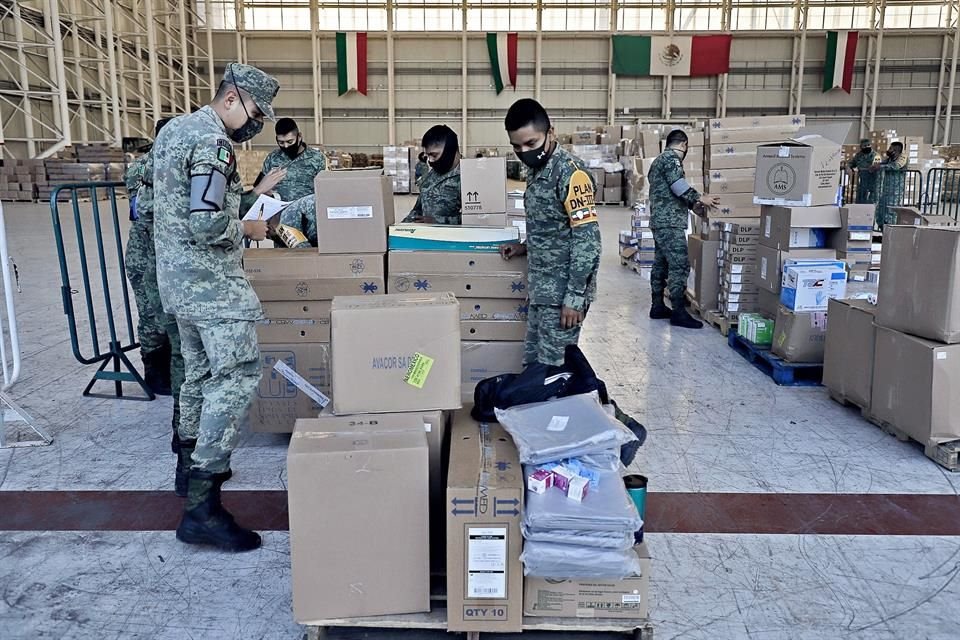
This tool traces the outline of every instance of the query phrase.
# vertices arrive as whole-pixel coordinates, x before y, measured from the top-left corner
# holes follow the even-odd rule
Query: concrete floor
[[[679,330],[647,318],[648,284],[618,264],[617,232],[628,225],[629,211],[605,207],[601,217],[605,248],[598,299],[584,328],[581,345],[616,400],[649,428],[650,437],[634,466],[650,478],[652,496],[667,514],[687,494],[748,494],[746,498],[817,499],[827,505],[797,532],[769,536],[763,509],[745,516],[738,534],[725,533],[714,512],[685,512],[686,525],[652,527],[647,539],[653,558],[651,609],[657,638],[764,639],[798,638],[945,639],[958,637],[955,613],[960,597],[960,537],[930,535],[941,508],[928,514],[887,509],[876,514],[878,529],[905,520],[916,535],[862,535],[868,524],[831,511],[830,498],[883,500],[883,494],[923,495],[955,508],[960,480],[925,458],[918,446],[897,441],[831,401],[821,388],[779,388],[734,353],[715,330]],[[291,618],[287,532],[266,530],[261,551],[237,556],[183,547],[168,529],[135,531],[93,525],[86,531],[0,531],[0,638],[299,638],[304,631]],[[11,252],[19,268],[22,293],[17,296],[25,372],[12,394],[56,439],[52,447],[0,451],[0,496],[31,497],[42,491],[66,492],[169,491],[174,463],[168,447],[170,399],[146,403],[82,398],[80,393],[94,371],[73,359],[63,314],[49,210],[45,205],[5,205]],[[285,490],[285,436],[246,434],[232,462],[236,474],[225,490]],[[440,634],[341,632],[337,638],[426,638]],[[832,521],[831,535],[817,534],[824,519]],[[947,530],[960,530],[953,508]],[[409,209],[411,198],[398,198],[398,210]]]

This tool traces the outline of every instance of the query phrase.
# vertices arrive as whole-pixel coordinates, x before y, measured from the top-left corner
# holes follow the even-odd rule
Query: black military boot
[[[652,319],[670,319],[672,316],[672,312],[670,308],[665,305],[662,294],[660,295],[654,295],[649,317]]]
[[[164,396],[168,396],[172,395],[172,390],[170,380],[170,355],[169,346],[147,353],[143,353],[142,358],[144,366],[144,373],[143,377],[146,385],[155,395]]]
[[[621,447],[620,454],[620,458],[623,465],[628,468],[633,461],[639,448],[644,444],[647,437],[647,431],[644,426],[635,419],[621,410],[614,400],[610,399],[610,403],[614,410],[616,419],[629,429],[638,439],[630,442]]]
[[[673,308],[672,314],[670,320],[670,325],[684,328],[699,329],[703,328],[703,323],[691,316],[686,309],[684,298],[677,300],[672,300]]]
[[[222,505],[220,491],[224,475],[191,469],[189,477],[188,500],[184,514],[176,532],[177,539],[187,544],[210,545],[224,551],[235,552],[253,551],[261,546],[261,538],[256,532],[240,527]]]
[[[189,474],[192,463],[192,455],[196,445],[196,440],[188,441],[181,441],[176,431],[174,436],[177,441],[177,448],[176,452],[178,456],[176,468],[175,483],[175,494],[180,497],[188,497],[188,486]],[[232,470],[228,468],[225,472],[214,474],[214,476],[218,481],[221,484],[232,478]]]

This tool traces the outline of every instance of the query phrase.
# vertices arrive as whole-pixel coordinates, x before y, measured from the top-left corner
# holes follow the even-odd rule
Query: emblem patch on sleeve
[[[229,164],[231,160],[232,156],[231,151],[225,148],[221,147],[218,149],[217,156],[218,160],[225,164]]]
[[[567,195],[564,201],[565,209],[569,218],[571,227],[577,227],[585,224],[596,223],[598,219],[595,203],[595,196],[593,184],[589,175],[580,169],[572,174],[569,183]]]

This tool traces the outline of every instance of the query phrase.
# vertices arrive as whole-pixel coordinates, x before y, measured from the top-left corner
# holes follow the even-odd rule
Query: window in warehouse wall
[[[542,31],[600,31],[607,32],[610,28],[610,4],[608,0],[542,0]]]
[[[462,13],[460,0],[394,0],[394,28],[399,31],[462,31]]]
[[[310,17],[309,0],[271,0],[267,1],[249,0],[244,3],[244,27],[249,30],[310,30]]]
[[[664,4],[661,0],[626,0],[619,3],[617,23],[619,31],[631,32],[636,31],[642,32],[657,31],[664,31],[666,27],[666,11],[662,8]]]
[[[325,8],[321,2],[319,12],[319,31],[387,31],[387,17],[385,0],[350,0],[346,7],[337,7],[331,2]]]
[[[793,31],[795,22],[794,5],[793,0],[755,0],[748,2],[738,2],[734,0],[731,19],[731,26],[733,30],[784,30]]]
[[[196,4],[196,9],[199,19],[200,24],[206,26],[206,17],[207,5],[210,4],[211,18],[211,28],[217,30],[236,30],[236,25],[235,2],[232,0],[198,0]]]
[[[870,29],[870,9],[866,2],[862,0],[856,3],[848,2],[842,2],[838,0],[811,0],[808,16],[808,30],[837,30]]]
[[[708,1],[704,0],[676,0],[676,5],[674,17],[674,29],[678,31],[719,31],[721,27],[723,10],[721,0]]]

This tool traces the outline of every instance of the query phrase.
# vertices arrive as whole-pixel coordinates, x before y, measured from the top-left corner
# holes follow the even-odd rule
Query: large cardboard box
[[[499,253],[500,246],[505,243],[519,242],[521,233],[514,227],[469,227],[446,225],[402,224],[391,226],[388,231],[389,239],[388,243],[391,253],[403,251],[423,251],[484,253]]]
[[[471,392],[477,383],[485,379],[508,373],[519,373],[523,370],[524,342],[520,341],[510,342],[484,342],[463,340],[461,344],[461,384],[465,386],[469,385]]]
[[[524,320],[461,320],[461,340],[477,341],[512,342],[525,340],[528,323]]]
[[[820,136],[805,136],[799,139],[759,146],[757,152],[757,171],[754,191],[756,204],[805,207],[836,204],[840,175],[839,167],[842,153],[840,145]]]
[[[429,523],[428,483],[429,455],[422,414],[406,414],[406,430],[385,430],[359,425],[356,415],[347,421],[308,420],[297,424],[287,455],[291,555],[294,617],[300,623],[335,618],[423,612],[430,610]]]
[[[426,273],[442,275],[507,273],[512,274],[518,272],[527,273],[527,257],[516,258],[506,261],[499,254],[483,252],[472,253],[468,252],[411,251],[391,251],[388,255],[389,270],[391,274],[398,273]]]
[[[762,315],[767,318],[775,320],[780,306],[778,293],[772,292],[765,288],[759,288],[758,293],[758,298],[757,311]]]
[[[385,292],[383,254],[357,254],[319,255],[311,250],[285,249],[250,249],[244,252],[244,266],[245,272],[261,302],[282,301],[312,301],[331,300],[336,296],[381,294]]]
[[[448,630],[455,632],[521,632],[523,616],[523,575],[519,557],[522,546],[520,523],[524,492],[524,477],[515,446],[506,431],[498,424],[479,424],[470,417],[468,409],[456,413],[452,428],[447,493],[447,602]]]
[[[475,275],[436,275],[425,273],[400,273],[392,272],[388,281],[388,293],[427,292],[449,291],[460,297],[472,296],[492,298],[504,298],[525,299],[528,295],[527,279],[524,273],[509,273],[505,272]]]
[[[460,164],[461,176],[461,209],[464,214],[503,213],[507,212],[506,203],[506,159],[502,157],[485,157],[483,158],[463,159]]]
[[[822,363],[824,356],[824,348],[827,330],[827,311],[815,312],[793,312],[781,306],[777,313],[771,352],[789,362],[802,363]]]
[[[322,171],[315,177],[317,239],[319,253],[337,254],[352,253],[384,253],[386,249],[386,227],[394,219],[393,186],[391,178],[371,172]]]
[[[719,278],[720,272],[717,257],[722,243],[718,241],[706,241],[692,234],[688,239],[688,250],[691,268],[688,280],[687,287],[702,311],[712,310],[717,307],[719,291]]]
[[[792,312],[826,311],[830,299],[841,298],[845,295],[847,279],[845,264],[841,262],[832,263],[785,265],[781,294],[781,304]]]
[[[338,297],[333,301],[332,313],[334,412],[338,414],[454,409],[460,407],[460,306],[452,293],[436,293]]]
[[[877,326],[876,344],[870,412],[874,417],[891,424],[922,444],[939,443],[960,439],[960,395],[957,391],[957,382],[960,378],[960,345],[946,345]]]
[[[277,344],[260,344],[261,380],[254,395],[249,415],[251,429],[256,432],[291,433],[297,419],[314,417],[323,409],[306,392],[274,369],[277,362],[283,362],[325,395],[331,394],[330,358],[330,343],[319,343],[292,342]]]
[[[526,301],[513,298],[458,298],[460,305],[460,317],[462,321],[493,320],[504,320],[527,321],[529,306]]]
[[[876,205],[872,204],[847,204],[840,208],[841,222],[842,228],[853,231],[872,231],[874,227],[875,211]]]
[[[960,227],[922,227],[888,226],[884,229],[883,252],[883,275],[879,284],[877,323],[883,326],[930,339],[952,344],[960,341]]]
[[[730,130],[748,130],[762,128],[803,128],[806,123],[805,115],[766,116],[750,116],[728,117],[710,119],[707,126],[712,144],[715,133]]]
[[[650,555],[644,543],[634,547],[642,567],[642,575],[623,579],[554,579],[527,577],[524,582],[524,612],[526,616],[537,617],[609,619],[627,619],[640,620],[648,617]]]
[[[462,226],[473,226],[503,228],[507,226],[507,213],[483,213],[481,214],[463,214],[461,222]]]
[[[771,247],[761,243],[757,248],[757,261],[759,277],[757,285],[775,294],[779,294],[782,288],[783,266],[786,261],[793,260],[836,260],[836,250],[830,249],[792,249],[788,251]]]
[[[262,303],[264,317],[256,325],[258,340],[260,344],[295,342],[330,342],[330,315],[331,303],[327,301],[291,301],[289,302],[266,302]]]
[[[735,206],[727,205],[721,202],[718,208],[710,210],[709,215],[710,219],[731,218],[759,218],[761,214],[761,208],[759,205],[745,206]]]
[[[726,153],[707,156],[705,164],[710,170],[721,169],[731,169],[750,168],[756,166],[756,150],[755,148],[745,153]]]
[[[722,197],[727,194],[749,194],[751,197],[751,205],[754,185],[754,177],[732,180],[710,180],[707,186],[707,192],[712,195],[718,195]]]
[[[825,343],[823,385],[843,399],[847,400],[862,408],[870,408],[876,334],[874,322],[876,307],[865,300],[853,300],[839,299],[828,302],[828,328]]]
[[[824,248],[829,240],[826,233],[815,233],[819,229],[839,229],[841,225],[840,209],[835,206],[800,207],[763,206],[761,210],[761,230],[760,243],[767,246],[786,250],[793,248]]]

